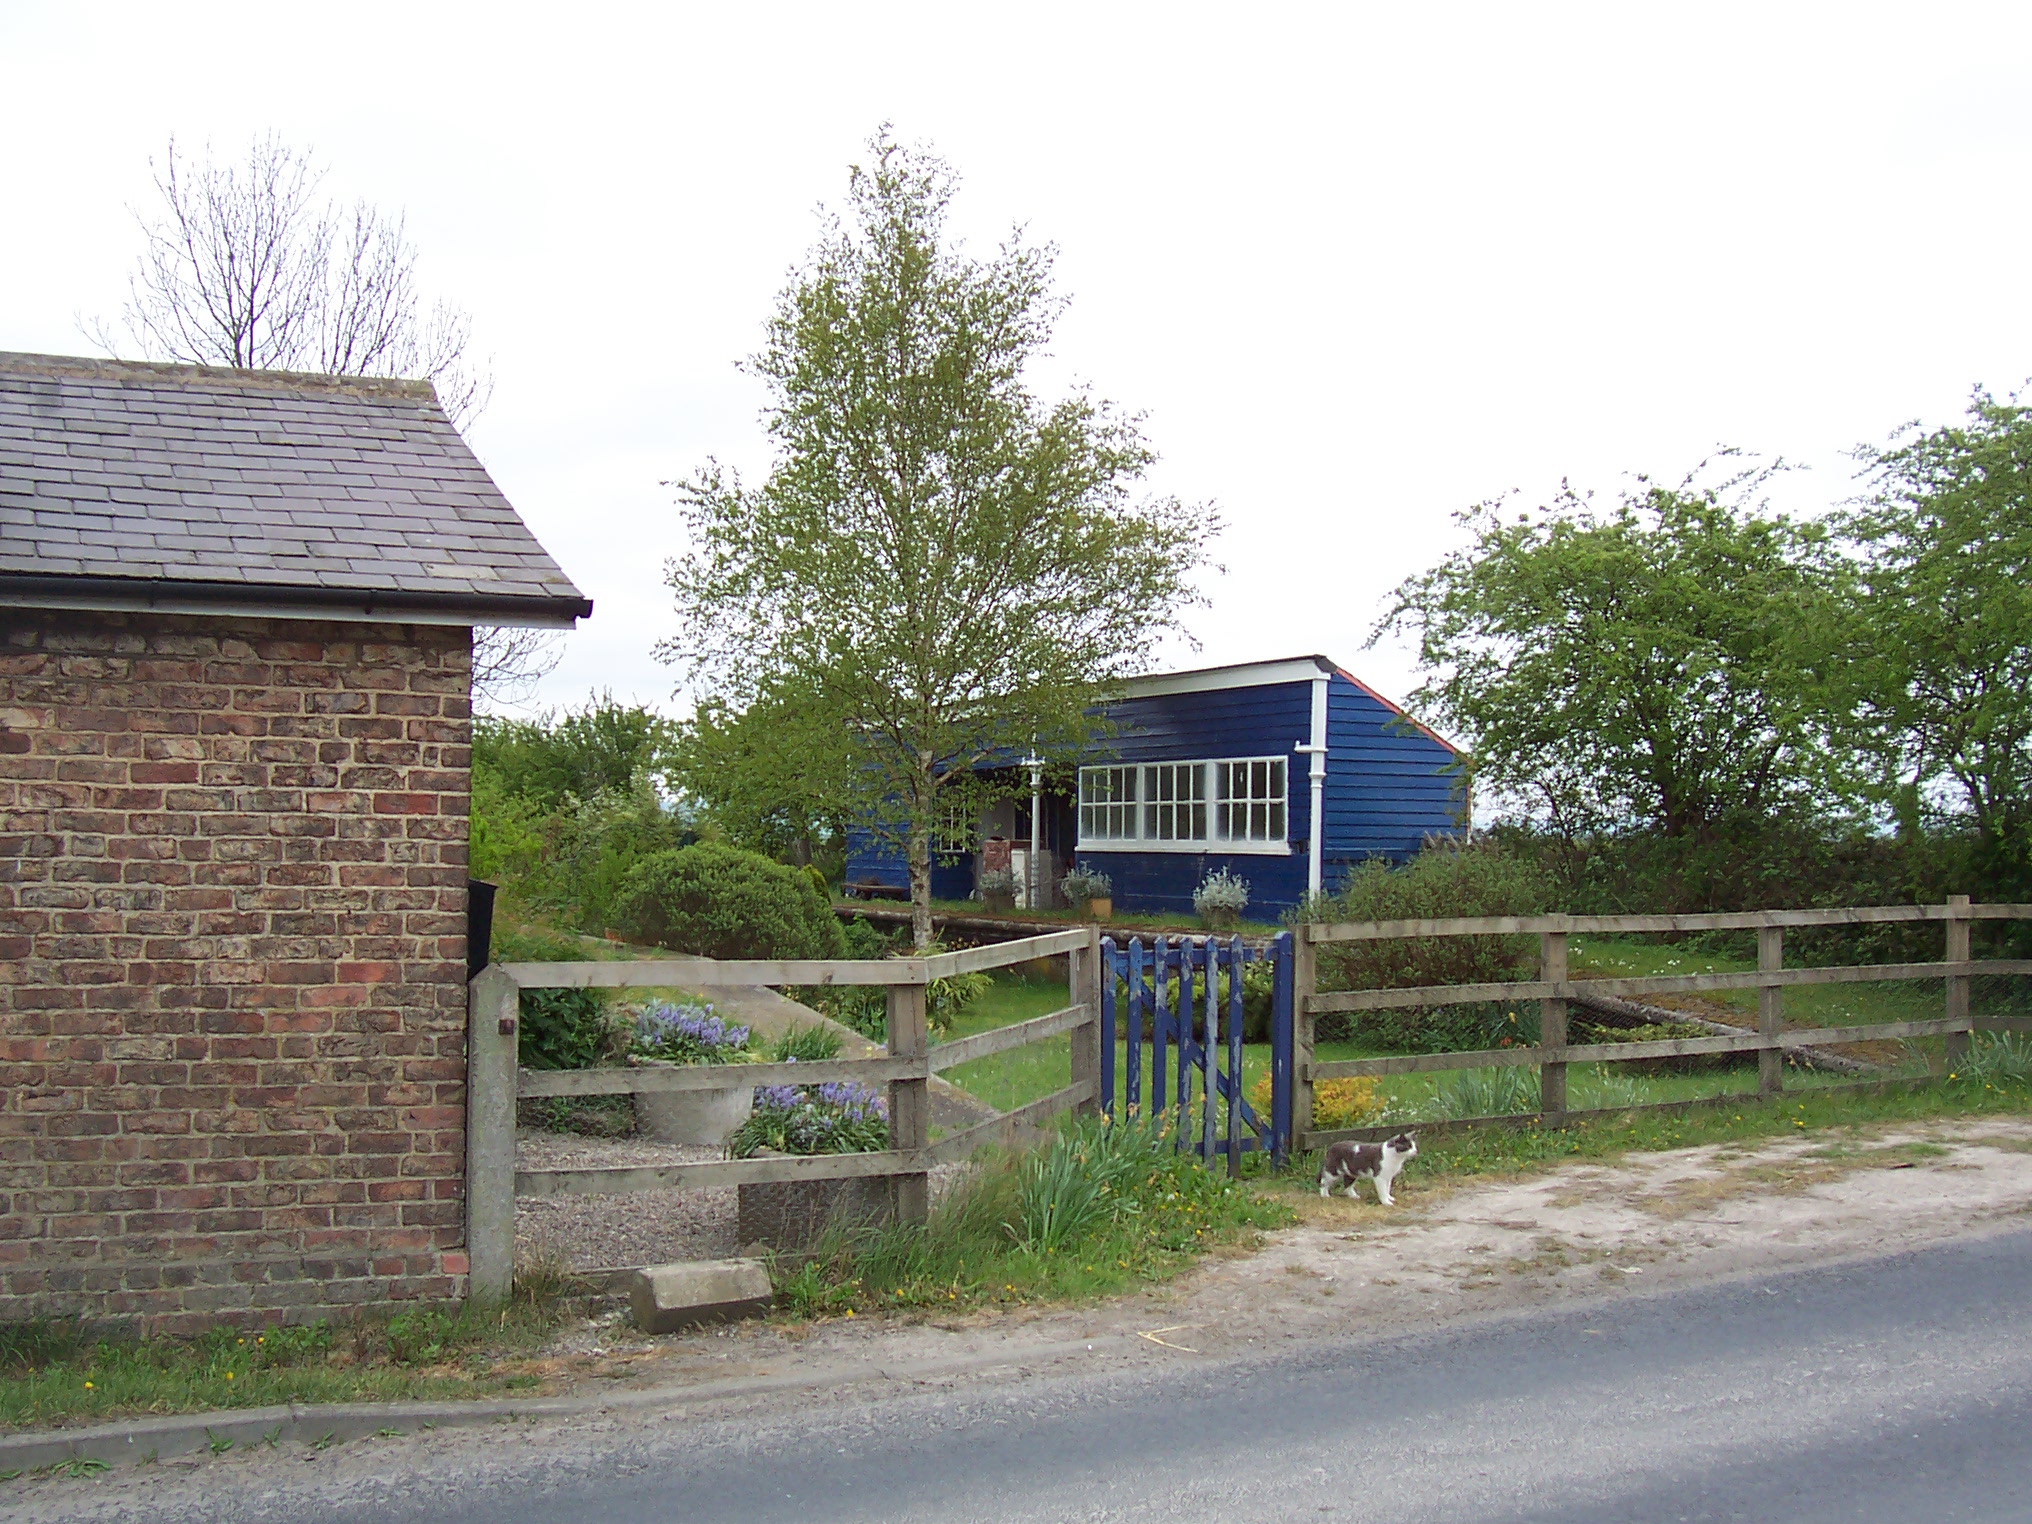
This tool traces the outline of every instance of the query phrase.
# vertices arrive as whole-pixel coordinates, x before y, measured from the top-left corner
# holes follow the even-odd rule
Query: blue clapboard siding
[[[1297,681],[1125,699],[1108,709],[1112,735],[1097,744],[1089,761],[1133,763],[1270,756],[1286,758],[1288,779],[1287,852],[1280,854],[1088,850],[1078,853],[1080,863],[1110,875],[1116,909],[1191,915],[1193,891],[1209,873],[1225,868],[1250,884],[1250,917],[1273,920],[1302,901],[1306,890],[1310,820],[1309,759],[1295,751],[1311,734],[1312,682]],[[1445,743],[1405,720],[1396,708],[1336,668],[1328,684],[1328,762],[1324,794],[1323,885],[1331,893],[1354,865],[1371,857],[1408,859],[1430,835],[1458,832],[1464,815],[1456,754]],[[903,886],[908,882],[899,856],[864,838],[849,843],[848,881]],[[934,893],[956,899],[971,890],[970,871],[956,865],[934,874]]]
[[[1100,744],[1092,761],[1152,762],[1251,757],[1285,757],[1289,796],[1286,854],[1081,851],[1079,861],[1111,876],[1115,908],[1126,911],[1193,914],[1192,893],[1208,874],[1225,868],[1250,884],[1250,916],[1273,918],[1304,898],[1311,804],[1304,760],[1293,748],[1308,741],[1311,724],[1311,682],[1296,682],[1126,699],[1106,711],[1115,732]]]
[[[1377,855],[1400,861],[1416,853],[1427,836],[1453,834],[1462,827],[1461,781],[1456,754],[1449,746],[1403,718],[1401,712],[1338,670],[1330,679],[1328,694],[1328,762],[1324,804],[1323,887],[1331,893],[1354,864]]]

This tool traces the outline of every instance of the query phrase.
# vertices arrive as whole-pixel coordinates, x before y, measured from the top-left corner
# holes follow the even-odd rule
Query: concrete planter
[[[1086,903],[1086,918],[1096,922],[1107,922],[1112,916],[1112,896],[1093,896]]]
[[[754,1087],[752,1082],[703,1090],[638,1093],[634,1098],[638,1134],[658,1142],[719,1148],[751,1114]],[[741,1065],[724,1066],[732,1077],[740,1073]],[[694,1067],[667,1064],[662,1067]]]
[[[894,1221],[893,1182],[881,1176],[741,1185],[738,1189],[738,1241],[743,1247],[762,1243],[781,1253],[797,1254],[811,1249],[831,1227],[850,1230]],[[765,1151],[759,1156],[782,1157]]]

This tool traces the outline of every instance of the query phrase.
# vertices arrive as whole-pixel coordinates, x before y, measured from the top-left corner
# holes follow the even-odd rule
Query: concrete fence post
[[[470,1263],[469,1297],[485,1304],[505,1302],[512,1292],[515,1219],[514,1172],[519,988],[497,964],[481,972],[470,983],[466,1099],[466,1245]]]

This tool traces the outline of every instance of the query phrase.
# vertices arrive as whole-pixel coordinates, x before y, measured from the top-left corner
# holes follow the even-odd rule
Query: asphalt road
[[[161,1498],[180,1517],[362,1520],[380,1524],[664,1524],[813,1524],[817,1521],[1345,1520],[1622,1524],[1626,1521],[1929,1521],[2032,1520],[2032,1232],[2016,1232],[1866,1263],[1656,1296],[1626,1295],[1557,1315],[1464,1325],[1413,1338],[1348,1343],[1277,1364],[1218,1365],[1186,1355],[1159,1375],[974,1386],[885,1403],[813,1405],[743,1422],[645,1421],[576,1439],[565,1433],[443,1454],[423,1473],[311,1482],[189,1509]]]

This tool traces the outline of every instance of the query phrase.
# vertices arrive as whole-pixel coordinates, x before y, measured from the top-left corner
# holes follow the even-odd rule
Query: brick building
[[[569,626],[591,608],[521,522],[441,411],[429,385],[0,354],[0,1319],[77,1314],[176,1329],[220,1315],[299,1315],[389,1299],[462,1295],[465,954],[472,627],[479,625]]]

